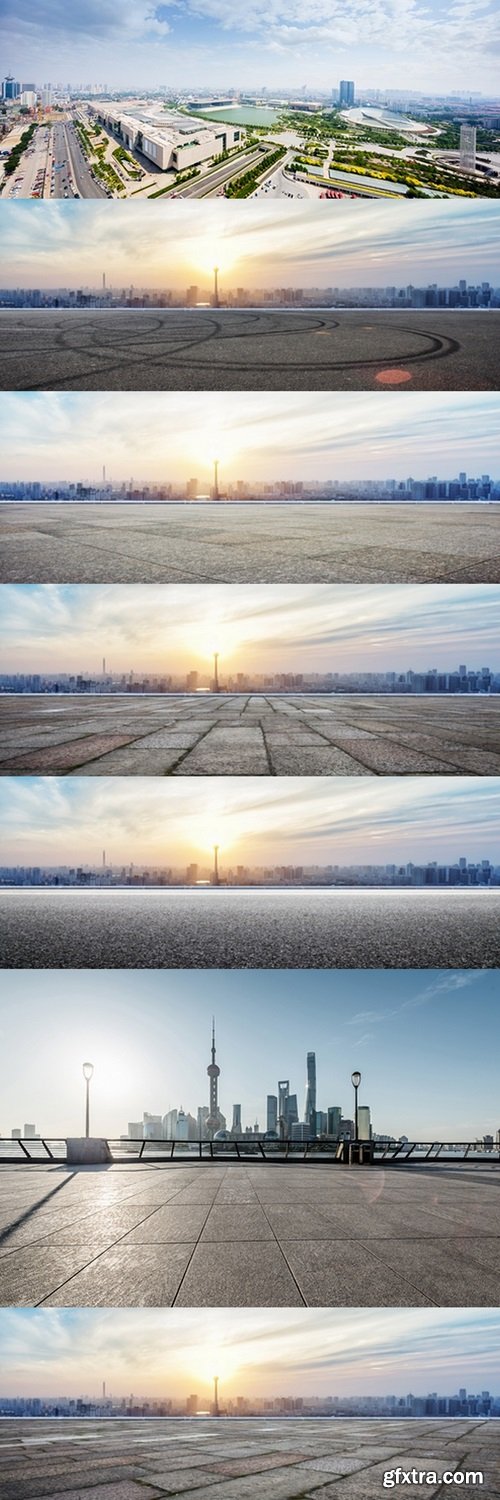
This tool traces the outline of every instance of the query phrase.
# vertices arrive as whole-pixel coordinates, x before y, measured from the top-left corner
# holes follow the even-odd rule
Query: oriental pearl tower
[[[210,1101],[209,1115],[206,1121],[206,1128],[211,1138],[220,1129],[221,1121],[218,1100],[218,1081],[220,1074],[220,1069],[216,1062],[215,1027],[215,1018],[212,1018],[212,1032],[211,1061],[207,1068],[207,1072],[210,1082]]]

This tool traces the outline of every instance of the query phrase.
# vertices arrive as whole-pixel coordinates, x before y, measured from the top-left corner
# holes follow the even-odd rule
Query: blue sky
[[[100,1394],[103,1377],[110,1395],[186,1395],[195,1389],[202,1395],[211,1391],[214,1371],[220,1372],[220,1394],[300,1395],[399,1394],[456,1393],[463,1384],[470,1392],[499,1391],[498,1354],[500,1312],[490,1309],[419,1308],[301,1309],[50,1309],[0,1310],[0,1391],[7,1394]]]
[[[451,861],[463,855],[473,860],[500,861],[500,779],[467,777],[285,778],[268,783],[261,778],[192,778],[187,781],[94,777],[4,777],[0,785],[0,819],[4,833],[0,857],[1,863],[58,864],[100,863],[103,846],[109,862],[183,866],[193,860],[211,863],[213,844],[220,844],[221,869],[237,864],[360,863]]]
[[[500,589],[493,585],[306,585],[208,585],[201,592],[196,585],[139,586],[5,585],[0,592],[0,661],[4,671],[100,672],[104,651],[108,671],[186,672],[193,669],[212,673],[212,652],[218,650],[221,682],[237,671],[329,672],[456,668],[460,662],[477,667],[488,665],[500,671]]]
[[[381,393],[273,393],[273,400],[259,393],[197,393],[195,401],[177,393],[1,393],[0,398],[0,438],[2,449],[0,479],[69,480],[101,482],[103,463],[110,481],[141,479],[159,482],[198,476],[202,485],[212,478],[211,457],[220,456],[221,484],[227,479],[331,478],[452,477],[462,470],[499,476],[500,396],[496,393],[400,393],[395,403],[392,394]]]
[[[7,65],[22,79],[104,85],[130,90],[136,88],[267,88],[280,94],[283,89],[336,92],[340,77],[354,78],[358,85],[397,89],[486,91],[494,89],[498,12],[493,0],[453,0],[449,6],[442,0],[377,0],[376,5],[368,0],[248,0],[244,6],[229,0],[125,0],[72,0],[26,0],[22,8],[13,0],[2,0]]]
[[[498,281],[498,204],[494,201],[431,200],[413,203],[409,215],[393,204],[379,203],[336,204],[333,216],[319,202],[275,204],[249,201],[245,206],[221,199],[203,206],[202,222],[198,203],[158,201],[146,222],[142,203],[84,204],[85,234],[81,233],[82,205],[71,201],[46,203],[43,210],[43,237],[39,231],[39,216],[30,203],[14,202],[0,204],[1,253],[0,286],[68,287],[99,286],[105,268],[108,287],[139,286],[184,291],[189,284],[212,285],[213,267],[219,265],[221,290],[242,286],[255,289],[284,285],[312,287],[454,284],[461,278]]]
[[[211,1018],[215,1012],[221,1108],[231,1124],[233,1103],[241,1103],[243,1124],[266,1126],[266,1094],[277,1093],[277,1078],[288,1077],[303,1119],[307,1050],[317,1052],[318,1109],[337,1103],[348,1118],[352,1113],[351,1071],[361,1069],[360,1103],[370,1105],[375,1132],[425,1139],[469,1140],[498,1129],[497,1075],[500,1038],[499,978],[492,971],[325,971],[157,972],[95,971],[4,973],[0,1044],[3,1062],[2,1133],[30,1121],[45,1135],[79,1134],[84,1104],[83,1060],[93,1060],[92,1127],[95,1133],[118,1136],[146,1110],[158,1115],[182,1106],[194,1114],[207,1100]]]

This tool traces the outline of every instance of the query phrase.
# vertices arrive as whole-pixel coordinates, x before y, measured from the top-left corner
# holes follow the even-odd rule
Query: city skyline
[[[221,865],[318,865],[343,864],[383,865],[387,861],[453,861],[465,853],[470,860],[490,859],[495,865],[500,855],[500,778],[388,777],[368,783],[341,777],[322,778],[292,777],[269,786],[257,777],[190,778],[187,786],[180,781],[152,781],[148,778],[24,777],[4,777],[0,787],[0,812],[3,817],[4,838],[0,856],[3,865],[80,865],[88,861],[100,867],[103,846],[110,865],[185,866],[195,859],[212,864],[214,845],[219,847]]]
[[[212,678],[216,653],[221,684],[233,674],[249,672],[313,673],[427,670],[435,666],[450,673],[463,661],[473,668],[500,668],[500,589],[493,585],[465,584],[429,585],[205,585],[201,596],[197,585],[3,585],[0,598],[1,673],[42,673],[189,673],[196,670]]]
[[[2,443],[2,479],[65,480],[102,484],[104,464],[108,481],[120,483],[133,477],[156,483],[199,476],[201,489],[213,483],[213,459],[219,457],[221,485],[229,479],[311,479],[407,477],[413,473],[421,479],[432,473],[447,479],[462,470],[500,476],[498,433],[500,398],[497,393],[400,393],[396,404],[391,394],[381,391],[370,396],[353,393],[273,393],[272,401],[259,393],[197,393],[195,401],[177,393],[6,393],[0,394],[0,435]]]
[[[5,1137],[29,1120],[43,1136],[78,1135],[83,1127],[84,1090],[81,1061],[88,1056],[95,1066],[91,1087],[91,1133],[116,1138],[147,1112],[163,1116],[177,1108],[193,1114],[208,1102],[207,1063],[209,1059],[211,1018],[215,1013],[220,1107],[230,1129],[234,1103],[241,1104],[243,1129],[256,1123],[265,1132],[268,1094],[277,1094],[277,1079],[287,1077],[298,1100],[299,1119],[304,1119],[307,1052],[316,1052],[318,1110],[337,1104],[346,1118],[353,1118],[352,1069],[359,1066],[362,1074],[359,1103],[370,1107],[374,1133],[423,1140],[472,1140],[482,1134],[496,1134],[496,1060],[500,1023],[495,994],[496,976],[487,971],[336,971],[335,979],[320,971],[241,971],[235,976],[225,970],[134,974],[75,971],[32,974],[4,973],[3,1072],[1,1134]],[[18,1017],[21,1012],[30,1038],[29,1051],[20,1045]],[[52,1020],[50,1036],[44,1023],[48,1004]],[[235,982],[240,1003],[238,1012],[234,1006]],[[472,1009],[477,1023],[469,1027]],[[138,1009],[143,1023],[137,1032]]]
[[[269,288],[282,285],[297,287],[385,287],[388,283],[453,285],[461,278],[480,283],[498,276],[497,234],[498,214],[496,203],[429,200],[412,204],[411,232],[392,204],[357,203],[355,237],[353,233],[351,205],[338,203],[333,219],[320,203],[296,201],[280,210],[270,203],[247,202],[243,226],[239,204],[223,200],[204,206],[203,229],[200,233],[198,206],[192,202],[157,203],[145,229],[142,205],[116,202],[111,215],[105,203],[86,204],[86,237],[78,235],[79,205],[65,200],[45,203],[43,241],[38,234],[29,202],[8,202],[3,210],[0,286],[7,288],[100,288],[104,270],[108,287],[128,288],[139,272],[141,287],[181,292],[185,297],[187,284],[201,278],[212,293],[213,267],[218,266],[221,299],[228,287]]]
[[[430,1388],[445,1395],[464,1382],[468,1389],[496,1389],[498,1382],[498,1344],[500,1313],[492,1308],[363,1309],[147,1309],[20,1309],[0,1311],[0,1329],[2,1349],[1,1394],[80,1394],[82,1389],[100,1393],[104,1377],[109,1392],[128,1395],[131,1389],[152,1396],[167,1396],[173,1387],[184,1397],[198,1388],[196,1380],[212,1391],[214,1374],[218,1374],[225,1393],[272,1394],[375,1395],[397,1390],[426,1395]]]
[[[173,0],[163,0],[148,7],[144,0],[125,0],[119,16],[108,0],[97,10],[85,0],[78,0],[69,13],[63,0],[43,0],[32,15],[21,16],[13,0],[5,0],[6,52],[11,63],[22,76],[51,77],[85,79],[102,89],[156,88],[225,89],[239,88],[288,90],[336,93],[341,76],[355,79],[360,87],[403,88],[465,92],[499,88],[487,39],[494,29],[496,14],[493,4],[486,3],[483,26],[478,26],[476,14],[454,3],[449,9],[439,0],[425,7],[421,0],[409,9],[399,0],[386,0],[376,12],[368,6],[357,7],[349,0],[335,6],[316,0],[276,0],[271,9],[263,0],[254,0],[250,10],[241,13],[225,0],[187,0],[180,9]],[[411,57],[411,74],[407,83],[407,57]]]

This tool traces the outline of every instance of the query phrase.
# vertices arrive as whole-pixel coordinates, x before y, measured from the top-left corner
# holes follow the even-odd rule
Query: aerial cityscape
[[[56,1399],[57,1393],[76,1400],[86,1391],[88,1400],[102,1401],[102,1381],[115,1400],[140,1391],[142,1399],[153,1402],[175,1397],[183,1403],[193,1390],[205,1394],[207,1408],[213,1397],[213,1379],[218,1373],[224,1404],[242,1392],[246,1398],[275,1401],[277,1397],[378,1399],[387,1402],[389,1391],[405,1402],[409,1389],[415,1398],[428,1399],[429,1387],[439,1398],[468,1400],[468,1392],[488,1393],[497,1401],[497,1361],[499,1314],[495,1308],[385,1307],[382,1321],[379,1308],[288,1308],[115,1309],[111,1319],[105,1308],[4,1309],[0,1313],[2,1344],[2,1397]]]
[[[26,83],[10,74],[2,80],[2,144],[0,189],[5,199],[131,198],[156,199],[164,197],[211,200],[216,197],[315,200],[499,196],[498,146],[500,139],[500,98],[454,94],[437,98],[359,87],[354,79],[344,78],[323,97],[311,97],[306,88],[297,93],[244,92],[240,89],[197,95],[165,89],[110,91],[104,86],[81,88]]]
[[[151,306],[188,307],[187,288],[206,290],[208,303],[218,306],[242,293],[242,307],[255,294],[276,306],[305,304],[327,306],[346,305],[413,306],[414,288],[418,307],[426,307],[426,288],[430,285],[431,307],[446,306],[450,292],[459,311],[461,296],[482,309],[497,303],[497,205],[431,200],[413,205],[411,235],[404,219],[389,205],[357,205],[357,237],[353,244],[350,207],[341,205],[333,219],[318,206],[299,204],[271,213],[267,204],[252,203],[245,211],[243,232],[239,205],[226,201],[207,207],[200,236],[197,205],[159,202],[145,229],[141,204],[117,205],[110,215],[105,204],[90,203],[86,210],[87,235],[83,241],[76,229],[80,210],[74,202],[49,203],[44,210],[44,238],[39,237],[36,212],[20,201],[3,209],[3,248],[0,300],[11,299],[13,306],[30,306],[32,297],[77,304],[78,294],[106,307],[107,300],[130,301],[131,270],[140,267],[139,304],[147,296]]]
[[[431,883],[456,879],[484,883],[495,881],[500,857],[498,842],[500,779],[390,777],[355,785],[349,778],[333,777],[320,781],[300,776],[269,785],[252,776],[218,779],[192,777],[187,787],[181,781],[96,777],[93,781],[77,776],[69,779],[9,777],[0,788],[0,805],[3,821],[3,870],[19,871],[22,880],[34,869],[55,875],[86,870],[90,879],[158,879],[159,883],[185,883],[187,867],[203,880],[239,881],[238,871],[258,881],[330,883],[345,876],[369,885],[372,875],[378,882],[411,884],[413,868],[424,883],[427,864],[436,872]]]
[[[2,445],[1,499],[13,500],[126,502],[184,500],[213,498],[216,460],[219,499],[245,497],[300,502],[303,498],[355,499],[359,484],[364,502],[374,496],[385,501],[492,498],[488,485],[498,495],[500,472],[498,441],[500,399],[495,392],[440,392],[400,392],[398,402],[381,389],[375,402],[354,391],[332,395],[275,391],[272,402],[261,392],[199,393],[194,403],[181,392],[54,392],[49,404],[44,394],[7,392],[0,395],[0,429]]]
[[[499,628],[500,590],[493,585],[403,586],[310,586],[206,585],[202,593],[193,584],[141,587],[3,586],[0,601],[0,692],[205,692],[222,693],[311,691],[332,694],[351,691],[402,692],[496,693],[500,688]]]

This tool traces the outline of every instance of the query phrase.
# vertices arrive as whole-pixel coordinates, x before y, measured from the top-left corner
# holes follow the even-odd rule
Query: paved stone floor
[[[478,1165],[353,1168],[307,1164],[270,1165],[263,1163],[247,1166],[212,1163],[141,1165],[75,1169],[62,1165],[1,1167],[0,1252],[0,1305],[115,1306],[497,1306],[500,1268],[500,1168]]]
[[[3,309],[0,315],[0,385],[7,390],[202,390],[299,391],[378,390],[499,390],[500,382],[499,310],[409,310],[361,309],[333,310],[119,309],[108,310],[48,309]]]
[[[363,504],[252,504],[242,505],[91,505],[30,503],[0,505],[0,582],[231,582],[500,582],[500,505],[464,504],[367,505]]]
[[[500,694],[492,697],[384,697],[353,695],[331,698],[324,695],[206,695],[161,696],[12,695],[0,697],[0,775],[24,774],[145,776],[332,775],[498,775],[500,771]]]
[[[404,1482],[403,1495],[427,1495],[437,1500],[453,1494],[491,1500],[500,1493],[500,1421],[496,1419],[430,1419],[284,1418],[277,1417],[249,1419],[193,1418],[98,1420],[4,1419],[0,1426],[0,1500],[40,1500],[57,1496],[59,1500],[177,1500],[193,1493],[195,1500],[345,1500],[370,1500],[387,1493],[382,1476],[397,1468],[436,1473],[439,1482],[421,1485]],[[444,1474],[471,1474],[483,1472],[484,1485],[440,1483]]]

